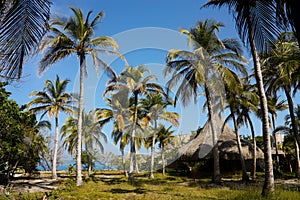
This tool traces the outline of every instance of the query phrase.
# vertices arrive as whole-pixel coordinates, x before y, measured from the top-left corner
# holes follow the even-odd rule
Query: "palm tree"
[[[152,123],[154,129],[153,130],[151,134],[151,138],[152,142],[151,147],[151,155],[150,174],[150,178],[153,179],[154,177],[154,155],[156,136],[156,132],[158,132],[158,128],[157,126],[158,120],[163,120],[169,122],[174,126],[178,127],[179,123],[178,120],[180,115],[176,112],[170,112],[166,110],[167,106],[173,104],[167,99],[163,100],[162,94],[157,93],[157,94],[153,93],[155,94],[150,94],[146,95],[146,98],[142,99],[141,100],[141,106],[146,115],[143,119],[145,127],[148,123]]]
[[[73,54],[77,54],[80,64],[80,77],[79,98],[78,121],[78,138],[76,162],[77,168],[77,178],[76,185],[79,186],[83,185],[82,178],[81,154],[82,120],[83,107],[84,103],[83,100],[84,94],[84,75],[87,71],[86,66],[86,55],[90,54],[93,60],[96,70],[98,70],[99,63],[111,77],[115,75],[114,71],[101,59],[98,57],[98,53],[111,53],[123,57],[114,50],[118,48],[117,43],[112,38],[105,36],[93,37],[95,34],[95,28],[97,24],[103,16],[103,12],[98,13],[95,18],[90,21],[92,11],[89,11],[85,19],[81,10],[76,8],[71,8],[75,16],[70,17],[67,21],[63,19],[54,20],[50,25],[50,34],[42,41],[41,50],[46,49],[45,53],[40,63],[39,67],[40,73],[44,72],[49,66]]]
[[[52,173],[52,178],[55,179],[57,178],[56,167],[57,169],[57,158],[58,144],[59,128],[58,119],[60,111],[70,114],[73,112],[72,107],[73,99],[72,95],[66,92],[66,87],[69,82],[70,81],[66,79],[61,81],[60,80],[59,76],[56,76],[55,82],[48,80],[45,81],[45,86],[43,91],[33,91],[30,95],[32,98],[33,96],[36,98],[31,101],[27,104],[30,108],[29,110],[34,113],[42,113],[41,118],[48,113],[50,120],[54,115],[55,119],[55,140],[54,144],[55,144],[53,156]]]
[[[122,158],[122,162],[124,173],[126,177],[128,176],[125,163],[125,156],[124,152],[125,148],[129,141],[127,136],[129,136],[124,133],[129,116],[128,104],[127,99],[121,99],[125,96],[116,94],[114,96],[113,94],[111,99],[106,98],[107,106],[111,108],[97,108],[96,110],[96,114],[97,120],[101,127],[102,127],[106,124],[111,121],[113,121],[113,130],[111,134],[111,136],[113,140],[115,145],[118,143],[120,144],[120,149]]]
[[[271,116],[271,121],[273,132],[273,136],[275,145],[276,157],[276,169],[277,171],[281,170],[279,168],[280,165],[279,161],[278,146],[276,134],[275,132],[276,126],[277,111],[282,111],[286,109],[287,109],[287,105],[284,103],[287,101],[283,100],[279,101],[279,96],[270,96],[268,99],[268,110]]]
[[[278,41],[273,45],[270,46],[270,52],[264,55],[264,61],[263,59],[264,69],[263,74],[267,80],[265,84],[268,88],[268,92],[273,93],[274,97],[279,90],[283,90],[286,96],[288,104],[289,112],[291,118],[291,122],[294,136],[297,142],[298,146],[300,146],[300,137],[298,133],[298,126],[296,122],[294,107],[294,102],[292,96],[292,89],[294,88],[293,94],[295,94],[299,84],[300,62],[299,55],[300,57],[300,50],[297,42],[293,35],[288,33],[284,33],[279,36]]]
[[[291,117],[289,114],[285,116],[285,126],[281,126],[277,127],[274,131],[276,134],[279,133],[284,134],[286,135],[283,144],[283,148],[284,152],[289,151],[294,153],[295,154],[296,166],[296,172],[295,174],[297,178],[299,178],[300,172],[300,168],[299,147],[293,133],[293,130],[291,121]],[[300,106],[298,105],[295,109],[295,113],[294,113],[296,120],[296,121],[298,125],[298,129],[300,126]],[[292,173],[292,168],[290,164],[290,170]]]
[[[268,116],[267,98],[265,93],[262,74],[258,51],[262,51],[267,49],[269,41],[274,41],[274,36],[278,31],[278,27],[272,25],[276,22],[275,15],[276,6],[273,4],[273,0],[267,0],[263,1],[255,0],[244,1],[238,0],[209,0],[203,7],[213,6],[218,7],[228,6],[229,11],[235,16],[236,24],[239,34],[244,43],[249,43],[253,59],[256,82],[260,99],[260,105],[262,112],[262,123],[264,144],[265,176],[264,187],[263,185],[262,195],[267,195],[274,191],[274,178],[272,162],[271,147],[270,132]]]
[[[100,139],[104,139],[105,142],[107,142],[107,138],[105,134],[101,131],[101,127],[96,120],[95,115],[93,111],[88,112],[90,113],[83,113],[83,131],[82,135],[84,143],[85,150],[88,156],[88,177],[89,175],[90,177],[92,164],[96,146],[99,148],[101,153],[105,152],[104,151],[104,147]],[[78,141],[78,129],[77,131],[78,118],[76,118],[70,117],[66,119],[65,125],[61,128],[62,138],[65,138],[64,145],[68,148],[68,152],[72,155],[73,155],[77,145]]]
[[[104,91],[104,95],[110,92],[118,92],[123,94],[127,98],[131,95],[131,103],[129,102],[128,106],[132,105],[132,113],[131,126],[129,131],[130,137],[130,166],[129,173],[130,177],[128,178],[133,178],[134,168],[133,163],[136,158],[135,154],[136,152],[136,142],[135,142],[137,134],[137,129],[139,125],[138,120],[138,110],[139,98],[140,96],[149,92],[158,92],[162,94],[163,90],[160,85],[150,81],[157,78],[155,77],[157,76],[151,75],[144,77],[146,72],[148,72],[148,70],[142,66],[139,66],[135,68],[131,67],[127,67],[118,77],[108,83],[106,90]]]
[[[257,147],[256,143],[254,126],[252,120],[250,116],[251,111],[252,112],[257,115],[258,109],[257,105],[258,107],[259,99],[256,90],[256,88],[251,85],[249,80],[248,78],[243,81],[244,82],[240,92],[239,99],[240,102],[239,107],[238,115],[236,120],[238,125],[243,125],[250,126],[251,136],[252,134],[253,146],[253,155],[252,172],[251,172],[253,181],[256,177],[256,155],[257,155],[256,151]]]
[[[238,131],[238,125],[236,115],[240,115],[240,106],[243,102],[244,103],[242,99],[243,97],[243,92],[242,94],[243,87],[243,83],[241,82],[237,82],[234,87],[228,87],[227,84],[225,85],[227,98],[226,97],[226,102],[227,102],[230,114],[229,115],[225,120],[224,123],[222,130],[223,130],[227,122],[231,119],[233,122],[234,127],[234,131],[236,135],[237,144],[241,163],[242,169],[242,180],[245,181],[249,181],[249,177],[248,177],[244,159],[242,152],[242,148],[240,138]]]
[[[38,49],[39,44],[47,30],[47,25],[49,18],[51,1],[49,0],[42,1],[38,0],[1,0],[0,3],[0,70],[0,78],[11,79],[17,79],[21,78],[24,61]]]
[[[164,176],[165,174],[165,169],[166,163],[164,155],[165,148],[167,144],[171,142],[174,136],[172,136],[175,131],[170,129],[173,127],[171,126],[170,126],[167,128],[164,127],[166,126],[161,126],[157,129],[159,130],[157,133],[157,139],[159,143],[159,148],[161,149],[162,167],[162,172]]]
[[[213,107],[213,103],[215,99],[220,99],[224,93],[224,80],[234,80],[228,66],[235,68],[244,73],[246,73],[243,68],[247,61],[241,56],[242,50],[237,40],[231,39],[227,39],[221,40],[217,37],[216,30],[219,30],[223,25],[223,24],[208,20],[203,22],[199,21],[196,27],[192,28],[189,32],[183,28],[182,32],[188,35],[188,39],[189,45],[193,47],[193,52],[181,50],[171,50],[167,56],[167,65],[165,71],[165,76],[172,74],[170,79],[167,84],[168,90],[172,90],[177,85],[179,85],[175,94],[175,104],[179,97],[185,107],[192,97],[196,103],[200,87],[204,88],[204,93],[206,98],[206,102],[208,113],[208,117],[211,124],[211,131],[213,136],[214,170],[212,181],[219,184],[221,180],[219,164],[219,160],[217,142],[217,134],[214,129],[215,125],[213,119],[216,112]],[[222,100],[220,104],[222,106]]]
[[[300,176],[300,160],[299,155],[300,157],[299,150],[299,146],[295,138],[294,137],[295,146],[295,150],[296,166],[296,177],[299,178]],[[297,125],[298,130],[300,126],[300,106],[298,103],[298,106],[293,110],[295,110],[294,114],[296,123]],[[284,124],[290,127],[293,126],[291,120],[292,122],[292,116],[290,115],[286,115],[285,117],[286,123]],[[294,132],[293,128],[288,128],[289,132],[292,133]]]

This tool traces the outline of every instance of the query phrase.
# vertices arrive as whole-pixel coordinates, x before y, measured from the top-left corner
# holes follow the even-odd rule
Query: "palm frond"
[[[22,0],[18,1],[15,1],[9,10],[5,14],[1,19],[0,30],[0,50],[1,48],[0,57],[0,75],[5,77],[9,79],[12,78],[19,78],[21,77],[23,65],[26,59],[34,53],[35,53],[39,46],[40,42],[48,29],[47,24],[49,19],[50,13],[50,8],[51,2],[48,0],[43,1],[37,0]]]

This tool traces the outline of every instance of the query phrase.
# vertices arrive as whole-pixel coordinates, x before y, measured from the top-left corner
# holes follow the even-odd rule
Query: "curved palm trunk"
[[[298,124],[297,126],[296,118],[294,114],[295,113],[294,108],[294,103],[291,94],[291,88],[287,86],[284,89],[287,99],[288,102],[289,112],[291,120],[292,128],[294,137],[297,144],[296,147],[299,147],[300,142],[300,138],[298,132]],[[299,151],[297,155],[297,150],[296,152],[296,162],[297,160],[296,167],[296,177],[299,178],[300,172],[299,164],[299,160],[297,159],[299,156]]]
[[[155,144],[155,140],[157,128],[157,120],[155,120],[154,123],[154,131],[152,140],[151,153],[151,159],[150,174],[150,178],[153,179],[154,177],[154,172],[153,174],[154,168],[154,156]]]
[[[82,116],[83,112],[84,96],[84,74],[86,63],[85,59],[85,55],[84,54],[79,56],[80,62],[80,81],[79,100],[78,119],[77,130],[78,134],[77,139],[77,145],[76,164],[76,186],[81,186],[83,185],[82,176],[82,166],[81,161],[82,141],[82,123],[83,121]]]
[[[276,134],[274,130],[276,129],[275,118],[273,114],[272,114],[271,118],[272,117],[273,132],[273,136],[275,144],[276,160],[276,166],[275,164],[276,168],[276,171],[279,172],[280,170],[280,165],[279,161],[280,162],[279,158],[278,147]]]
[[[212,182],[219,184],[221,181],[220,169],[219,160],[218,141],[217,136],[215,130],[215,125],[213,121],[213,115],[212,102],[208,87],[205,84],[205,94],[207,101],[208,112],[209,120],[211,128],[212,135],[213,149],[214,168],[212,179]]]
[[[253,159],[252,174],[252,179],[255,179],[256,177],[256,158],[257,156],[256,147],[257,149],[256,144],[255,133],[252,121],[249,116],[248,114],[247,116],[246,116],[250,126],[252,136],[253,140]]]
[[[237,144],[239,153],[240,159],[242,170],[242,180],[245,181],[249,181],[249,177],[248,177],[246,168],[244,159],[242,151],[241,143],[239,134],[238,133],[238,129],[236,120],[234,115],[233,112],[232,108],[230,108],[232,114],[234,126],[234,131],[236,135]]]
[[[299,152],[299,147],[296,140],[295,141],[295,150],[296,156],[295,154],[296,160],[296,169],[295,174],[296,178],[299,178],[300,176],[300,172],[299,174],[300,169],[299,171],[300,167],[300,163]]]
[[[135,147],[135,138],[136,128],[138,109],[137,105],[138,103],[138,95],[136,94],[134,94],[134,115],[132,131],[130,138],[130,165],[129,174],[129,178],[132,179],[134,175],[134,161],[136,164],[136,157],[135,152],[136,154]]]
[[[58,145],[59,129],[58,121],[58,117],[56,115],[55,120],[55,133],[54,150],[53,156],[52,167],[52,179],[57,179],[57,170],[56,172],[57,166],[57,161]]]
[[[272,160],[271,149],[271,145],[268,114],[267,100],[264,88],[262,74],[259,57],[258,54],[254,40],[254,33],[252,27],[252,20],[250,12],[248,12],[247,18],[249,41],[251,49],[251,53],[253,58],[256,83],[258,89],[260,100],[260,104],[262,112],[262,123],[264,147],[264,152],[265,174],[265,178],[263,187],[262,191],[262,195],[265,196],[275,191],[274,184],[274,178]]]
[[[129,177],[128,176],[126,168],[126,165],[124,151],[124,147],[121,147],[122,162],[124,173],[125,177]]]

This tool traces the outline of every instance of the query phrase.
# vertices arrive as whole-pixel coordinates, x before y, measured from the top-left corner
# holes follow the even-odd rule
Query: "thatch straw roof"
[[[212,157],[213,142],[211,130],[210,123],[207,122],[203,128],[197,135],[197,136],[188,143],[180,148],[178,152],[178,157],[182,160],[187,160],[192,161],[190,160],[208,159]],[[222,131],[223,126],[224,122],[221,118],[217,117],[213,120],[215,129],[217,136],[220,159],[231,160],[239,160],[239,154],[238,150],[236,137],[235,133],[231,130],[229,126],[225,125],[223,132]],[[242,151],[243,156],[245,160],[253,159],[253,144],[245,140],[241,139]],[[263,159],[263,153],[261,149],[257,148],[257,159]]]

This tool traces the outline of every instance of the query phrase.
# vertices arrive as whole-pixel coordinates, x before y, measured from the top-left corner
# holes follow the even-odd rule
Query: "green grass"
[[[261,193],[262,180],[248,183],[243,183],[239,181],[224,181],[221,186],[218,186],[211,184],[209,178],[202,178],[195,181],[192,179],[186,177],[170,176],[163,176],[159,174],[155,174],[155,179],[152,180],[148,178],[148,174],[139,174],[131,185],[126,178],[117,178],[107,179],[90,178],[84,182],[84,186],[79,188],[75,186],[75,179],[68,179],[61,184],[58,190],[54,191],[48,193],[49,197],[48,199],[62,199],[67,200],[71,199],[90,200],[100,200],[104,199],[115,200],[122,199],[151,200],[149,199],[158,200],[162,199],[165,200],[180,200],[211,199],[249,199],[258,200],[263,199],[286,200],[300,199],[300,193],[287,188],[283,190],[281,186],[276,186],[276,191],[273,196],[266,198],[262,198],[260,193]],[[39,193],[33,194],[26,193],[10,195],[11,199],[17,199],[21,200],[42,199],[43,193]],[[0,196],[0,199],[9,199],[3,196]]]

